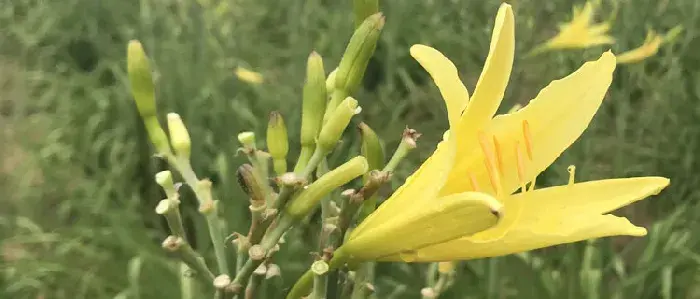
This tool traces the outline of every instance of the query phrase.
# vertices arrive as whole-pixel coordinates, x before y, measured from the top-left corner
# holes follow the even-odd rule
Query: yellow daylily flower
[[[235,76],[242,81],[253,84],[261,84],[264,80],[262,74],[250,70],[242,67],[237,67],[235,71]]]
[[[494,114],[497,108],[485,101],[474,101],[468,107],[469,93],[460,80],[455,66],[440,53],[426,46],[413,46],[410,52],[422,62],[436,62],[436,68],[428,70],[433,77],[442,78],[437,81],[447,107],[450,128],[431,157],[425,161],[417,171],[387,200],[352,232],[345,244],[335,252],[335,256],[346,254],[357,260],[373,260],[400,254],[405,259],[410,260],[410,253],[420,248],[453,240],[479,232],[496,225],[501,215],[502,204],[489,194],[477,192],[454,193],[438,196],[455,162],[460,133],[454,134],[463,118],[462,110],[466,109],[464,115],[473,115],[474,120],[480,118],[486,123],[491,117],[481,117],[489,113]],[[498,12],[493,33],[489,56],[485,64],[485,69],[492,70],[483,73],[474,97],[489,97],[494,95],[492,86],[506,83],[508,78],[499,74],[509,73],[513,61],[514,43],[514,20],[511,6],[503,3]]]
[[[667,42],[675,38],[679,34],[683,27],[677,26],[665,35],[658,35],[655,31],[651,30],[648,32],[645,40],[642,45],[636,48],[617,55],[617,64],[629,64],[639,62],[656,54],[662,44]]]
[[[594,11],[597,5],[589,1],[585,3],[583,8],[574,7],[573,12],[573,17],[570,22],[559,25],[559,33],[555,36],[536,49],[540,51],[546,49],[564,49],[587,48],[600,45],[611,44],[615,42],[614,38],[608,35],[610,28],[610,22],[594,23]]]
[[[511,113],[494,117],[502,99],[510,76],[514,53],[513,17],[509,6],[505,3],[499,11],[488,57],[472,98],[462,83],[452,62],[435,49],[422,45],[414,45],[410,52],[432,77],[447,104],[451,135],[403,186],[354,230],[341,250],[357,259],[374,259],[386,261],[447,261],[507,254],[593,238],[617,235],[642,236],[647,231],[633,225],[627,219],[608,215],[612,210],[657,193],[669,184],[668,178],[648,177],[596,181],[534,190],[534,179],[582,134],[598,109],[611,83],[616,60],[612,52],[606,52],[596,61],[588,62],[569,76],[552,82],[523,108]],[[410,211],[426,208],[456,194],[472,197],[483,193],[499,200],[504,206],[503,216],[497,225],[480,232],[418,248],[392,248],[404,250],[392,255],[374,254],[371,246],[381,245],[380,237],[388,241],[393,224]],[[455,139],[457,155],[451,160],[448,153]],[[401,247],[399,239],[392,239],[395,247]],[[443,181],[444,171],[448,171],[447,180]],[[524,192],[512,194],[520,187]],[[440,163],[452,162],[451,167]]]

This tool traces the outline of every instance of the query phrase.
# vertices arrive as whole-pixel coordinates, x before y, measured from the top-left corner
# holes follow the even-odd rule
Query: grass
[[[281,110],[290,128],[292,148],[297,148],[300,98],[305,59],[313,49],[321,53],[328,69],[337,63],[352,29],[350,1],[295,1],[282,5],[276,1],[134,0],[110,1],[68,0],[58,1],[16,0],[0,5],[0,189],[4,195],[0,200],[0,298],[178,298],[177,265],[160,251],[159,244],[166,234],[164,223],[151,212],[162,196],[151,176],[165,165],[151,157],[146,136],[126,87],[125,52],[127,40],[138,38],[155,61],[161,117],[171,110],[181,114],[192,135],[195,171],[213,179],[219,198],[223,198],[231,231],[247,230],[247,204],[232,174],[244,159],[236,155],[236,133],[252,129],[262,136],[268,112]],[[560,184],[566,181],[566,166],[576,163],[580,180],[641,175],[661,175],[671,178],[673,184],[659,196],[625,209],[622,213],[649,229],[648,237],[600,239],[499,258],[462,263],[458,283],[441,298],[700,298],[700,208],[700,178],[694,170],[700,168],[700,53],[700,4],[692,0],[662,1],[620,1],[621,8],[612,31],[618,42],[611,48],[618,53],[642,43],[648,25],[663,32],[681,23],[685,33],[646,62],[618,67],[608,98],[583,137],[542,176],[542,184]],[[417,153],[397,171],[396,178],[406,177],[431,151],[446,126],[446,112],[439,108],[439,95],[429,78],[407,52],[412,43],[430,44],[452,58],[472,91],[488,49],[491,26],[499,1],[382,1],[381,6],[388,22],[358,98],[363,108],[361,119],[374,128],[392,149],[406,124],[424,133]],[[542,2],[515,0],[517,57],[502,113],[515,103],[525,103],[550,81],[559,78],[601,53],[602,49],[560,52],[524,59],[524,54],[553,34],[553,30],[570,15],[571,1],[562,0]],[[425,265],[383,264],[378,268],[377,298],[418,298],[425,281]],[[269,280],[265,298],[277,298],[308,265],[309,244],[304,238],[313,233],[300,228],[292,232],[277,261],[283,267],[282,277]],[[236,65],[262,72],[266,81],[262,86],[250,86],[232,76]],[[186,200],[185,219],[195,232],[206,229],[196,216],[193,200]],[[340,161],[356,148],[357,136],[349,132],[334,161]],[[211,254],[204,238],[194,245]]]

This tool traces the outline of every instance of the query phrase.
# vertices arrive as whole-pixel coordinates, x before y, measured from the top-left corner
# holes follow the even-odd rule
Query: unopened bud
[[[325,174],[313,183],[305,188],[288,206],[287,210],[292,216],[301,218],[305,216],[321,199],[332,191],[346,184],[355,178],[364,174],[368,169],[367,161],[363,156],[358,156]]]
[[[267,130],[267,144],[269,153],[273,160],[274,171],[279,175],[285,173],[287,170],[286,158],[288,153],[289,147],[287,129],[282,116],[280,113],[275,111],[270,114],[270,117]]]
[[[370,59],[374,52],[381,31],[385,23],[385,18],[380,12],[366,18],[356,30],[350,40],[343,56],[340,61],[336,75],[335,84],[335,88],[343,90],[348,94],[352,94],[359,87]]]
[[[144,123],[148,133],[149,138],[154,145],[159,154],[165,154],[170,152],[167,136],[163,130],[156,116],[156,109],[154,85],[151,70],[148,59],[140,42],[135,40],[129,41],[127,52],[127,70],[133,96],[139,113]]]
[[[136,40],[131,40],[128,45],[127,56],[127,65],[128,75],[131,86],[131,90],[139,112],[144,119],[156,116],[156,108],[154,86],[152,77],[152,73],[147,56],[140,42]]]
[[[182,158],[189,159],[191,150],[191,142],[189,134],[181,118],[178,114],[174,113],[170,113],[167,115],[168,127],[170,134],[170,141],[173,148],[177,156]]]
[[[361,146],[361,155],[367,159],[370,170],[382,169],[384,162],[384,150],[380,140],[376,133],[366,124],[363,122],[358,125],[361,136],[362,143]],[[365,182],[367,178],[365,175]]]
[[[342,102],[338,106],[330,115],[327,122],[323,126],[319,135],[318,142],[318,147],[325,152],[329,152],[333,149],[347,127],[352,117],[358,113],[358,101],[349,96]]]
[[[326,89],[327,93],[331,93],[335,88],[335,81],[337,72],[337,68],[336,68],[329,74],[326,80]]]
[[[326,108],[327,100],[327,96],[325,72],[322,58],[317,52],[312,52],[308,59],[306,79],[303,92],[303,98],[300,140],[302,145],[312,147],[321,129],[323,118]]]
[[[379,10],[379,5],[378,0],[353,0],[353,10],[355,21],[355,26],[356,28],[360,26],[364,20],[372,15],[377,13]]]

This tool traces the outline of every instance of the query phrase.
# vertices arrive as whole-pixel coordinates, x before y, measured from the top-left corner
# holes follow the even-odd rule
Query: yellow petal
[[[520,202],[528,207],[521,217],[519,224],[528,225],[536,223],[540,226],[539,230],[547,230],[548,226],[542,226],[551,220],[553,224],[549,227],[555,227],[561,217],[574,217],[578,215],[598,215],[608,213],[639,200],[658,193],[671,183],[669,179],[661,177],[637,177],[635,178],[628,178],[601,180],[573,184],[540,189],[530,192],[514,194],[507,199],[506,205],[515,201]],[[531,205],[544,207],[541,212],[530,208]],[[564,228],[556,228],[557,231]]]
[[[577,228],[573,233],[561,233],[553,232],[547,233],[535,232],[526,227],[517,227],[508,232],[505,237],[493,242],[485,243],[476,243],[464,238],[419,249],[414,255],[416,262],[430,262],[473,259],[500,256],[532,250],[556,245],[576,242],[589,239],[619,235],[644,236],[647,231],[643,228],[635,226],[625,218],[612,215],[597,215],[583,219],[579,218],[561,224]],[[400,254],[381,258],[380,261],[402,261]]]
[[[522,174],[526,182],[545,169],[567,148],[579,137],[586,128],[599,107],[611,82],[616,63],[615,56],[607,51],[596,61],[586,63],[578,70],[565,78],[553,81],[545,88],[526,106],[514,113],[496,116],[483,132],[496,138],[501,148],[499,161],[503,170],[501,181],[505,194],[513,193],[521,184],[518,177],[516,151],[516,147],[526,148],[530,145],[532,159],[526,158],[523,164]],[[474,139],[461,141],[469,151],[460,151],[455,165],[441,194],[443,195],[473,190],[468,182],[469,175],[473,175],[481,191],[495,195],[495,189],[491,185],[484,161],[484,153],[479,149],[478,140]]]
[[[439,89],[447,107],[450,125],[451,127],[455,125],[464,109],[469,101],[469,93],[467,89],[463,84],[459,77],[457,69],[453,63],[439,51],[428,46],[417,44],[410,47],[410,53],[430,75]]]
[[[444,184],[454,161],[456,150],[456,138],[450,137],[447,132],[443,141],[439,143],[434,153],[421,165],[419,169],[406,179],[405,183],[394,192],[391,197],[379,206],[376,211],[371,214],[351,233],[350,238],[360,234],[367,228],[372,228],[387,222],[393,221],[394,218],[402,218],[407,206],[419,206],[423,203],[433,201],[438,197],[438,193]]]
[[[586,239],[617,235],[643,236],[647,231],[630,223],[627,219],[610,215],[602,215],[620,207],[656,194],[669,184],[669,180],[660,176],[596,181],[541,189],[529,192],[516,194],[506,198],[504,204],[507,213],[514,201],[525,206],[520,219],[502,238],[489,242],[479,242],[470,237],[465,237],[455,240],[422,248],[415,255],[416,261],[439,261],[467,259],[498,256],[566,243],[581,241]],[[385,257],[385,260],[400,260],[399,256]]]
[[[400,254],[406,262],[411,262],[412,250],[455,239],[466,235],[470,235],[488,228],[497,223],[502,206],[496,199],[487,194],[475,192],[468,192],[440,198],[434,198],[430,201],[425,201],[417,205],[407,206],[405,211],[393,221],[385,222],[366,230],[362,233],[353,237],[339,249],[356,260],[373,260],[385,256]]]
[[[459,136],[458,151],[464,150],[466,145],[463,141],[474,137],[479,130],[489,122],[497,111],[506,90],[513,64],[515,43],[514,38],[514,18],[511,6],[504,3],[500,7],[497,15],[491,40],[489,53],[486,59],[485,64],[477,84],[471,101],[464,112],[455,133]]]

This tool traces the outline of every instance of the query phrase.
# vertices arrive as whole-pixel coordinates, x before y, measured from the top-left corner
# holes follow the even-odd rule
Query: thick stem
[[[298,279],[290,291],[285,298],[288,299],[300,299],[309,294],[313,285],[314,275],[313,271],[309,269]],[[348,256],[339,250],[334,253],[333,258],[328,262],[329,266],[329,270],[337,269],[343,265],[347,262]]]
[[[260,245],[266,254],[278,243],[280,239],[287,230],[292,227],[295,222],[293,218],[284,214],[280,216],[278,221],[272,230],[267,233],[260,244]],[[245,282],[247,282],[254,270],[261,265],[266,258],[256,259],[249,258],[237,274],[232,283],[235,287],[242,288]]]

